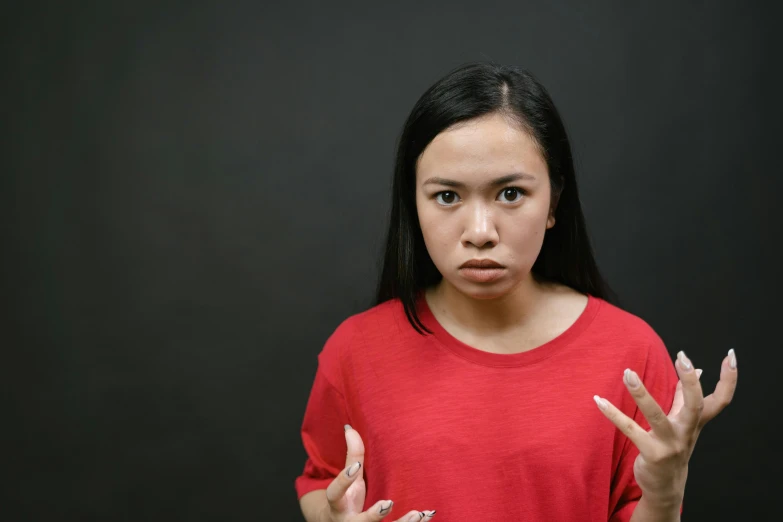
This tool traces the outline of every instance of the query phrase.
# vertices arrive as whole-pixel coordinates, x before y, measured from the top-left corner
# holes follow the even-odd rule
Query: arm
[[[652,501],[648,501],[646,497],[643,495],[635,508],[631,517],[630,522],[680,522],[681,502],[675,502],[668,504],[657,504]]]

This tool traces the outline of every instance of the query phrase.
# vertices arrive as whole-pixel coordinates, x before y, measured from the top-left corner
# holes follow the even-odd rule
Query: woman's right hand
[[[381,520],[391,513],[394,503],[390,500],[382,500],[376,503],[366,511],[361,511],[365,501],[366,489],[363,473],[365,451],[363,442],[358,432],[346,424],[345,431],[347,447],[346,467],[330,484],[326,491],[328,506],[324,513],[322,522],[373,522]],[[413,510],[394,522],[411,522],[430,521],[434,515],[435,511],[428,511],[422,512]]]

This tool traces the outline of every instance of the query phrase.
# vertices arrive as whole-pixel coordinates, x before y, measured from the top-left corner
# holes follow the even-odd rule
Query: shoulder
[[[661,338],[650,324],[643,318],[630,312],[599,297],[589,296],[563,285],[550,285],[545,287],[550,297],[549,310],[556,309],[563,312],[570,323],[575,318],[582,323],[590,323],[583,333],[586,341],[601,344],[615,344],[614,341],[635,350],[661,343]],[[587,296],[587,307],[585,307],[585,300]]]
[[[384,334],[401,327],[400,319],[405,317],[403,306],[399,299],[393,299],[374,306],[364,311],[352,315],[343,320],[331,336],[340,337],[372,334],[374,331],[380,334]]]
[[[591,329],[594,335],[599,336],[608,351],[622,359],[630,361],[636,361],[634,369],[640,374],[648,378],[652,374],[658,375],[667,383],[677,378],[673,364],[673,359],[660,335],[646,320],[639,316],[601,299],[593,298],[598,306],[598,311]]]
[[[351,351],[359,346],[372,346],[385,339],[395,338],[404,333],[410,328],[401,302],[397,299],[392,299],[345,318],[336,328],[328,338],[319,356],[319,360],[338,360],[350,355]]]
[[[598,309],[596,314],[595,321],[597,327],[610,336],[625,339],[628,343],[650,345],[662,343],[662,339],[654,328],[643,318],[637,315],[599,298],[592,297]]]

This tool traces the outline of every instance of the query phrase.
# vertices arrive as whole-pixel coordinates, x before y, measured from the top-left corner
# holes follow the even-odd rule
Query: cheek
[[[419,221],[423,236],[428,245],[440,244],[444,244],[446,241],[448,233],[448,227],[445,221],[437,216],[432,212],[426,212],[426,211],[420,214]]]
[[[517,257],[522,258],[535,258],[540,251],[546,230],[546,216],[536,216],[532,218],[526,218],[517,220],[509,225],[506,230],[506,234],[501,237],[501,241],[506,243],[514,252]]]
[[[445,219],[436,209],[425,209],[419,213],[419,222],[424,240],[430,255],[433,260],[444,257],[454,241],[454,237],[453,226],[449,225],[450,221]]]

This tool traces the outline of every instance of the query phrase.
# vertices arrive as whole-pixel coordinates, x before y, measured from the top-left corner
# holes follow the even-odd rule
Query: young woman
[[[392,210],[376,306],[341,323],[323,347],[301,430],[308,459],[295,484],[305,518],[311,522],[376,521],[392,513],[398,521],[438,518],[445,521],[679,521],[690,456],[702,427],[731,401],[737,382],[736,357],[732,349],[722,362],[720,382],[712,395],[703,398],[698,371],[681,351],[674,365],[661,339],[645,321],[623,310],[612,299],[593,258],[578,195],[569,141],[558,113],[546,90],[526,70],[481,63],[460,67],[429,88],[413,108],[400,137],[394,177]]]

